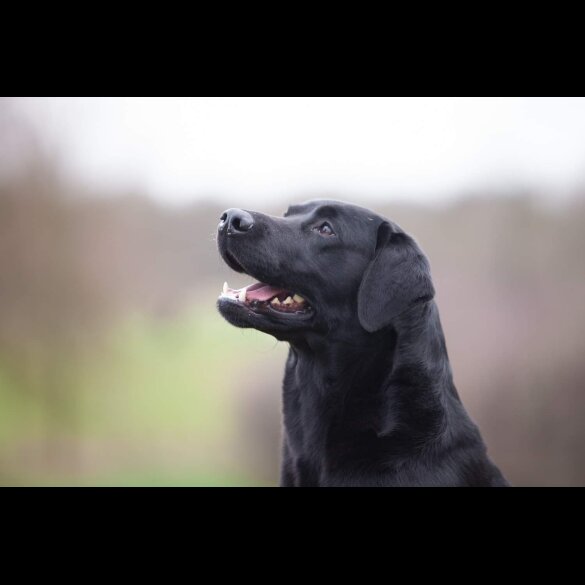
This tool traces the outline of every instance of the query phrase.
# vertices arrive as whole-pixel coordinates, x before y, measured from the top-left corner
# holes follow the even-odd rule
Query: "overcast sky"
[[[64,163],[78,177],[98,187],[142,188],[165,202],[180,202],[207,196],[256,202],[274,197],[279,199],[324,193],[353,197],[436,201],[486,189],[531,188],[557,197],[585,184],[585,98],[393,98],[381,99],[241,98],[31,98],[21,103],[41,128],[45,140],[59,152]]]

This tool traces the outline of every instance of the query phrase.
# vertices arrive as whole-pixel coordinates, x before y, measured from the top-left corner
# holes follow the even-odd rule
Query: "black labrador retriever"
[[[464,409],[454,385],[427,259],[415,241],[394,223],[366,209],[337,201],[319,200],[291,206],[282,218],[233,208],[223,213],[218,228],[218,245],[222,258],[233,270],[258,278],[259,282],[235,291],[225,284],[217,305],[222,316],[235,326],[260,330],[290,344],[283,386],[284,431],[281,476],[281,486],[504,486],[509,484],[488,457],[480,433]]]

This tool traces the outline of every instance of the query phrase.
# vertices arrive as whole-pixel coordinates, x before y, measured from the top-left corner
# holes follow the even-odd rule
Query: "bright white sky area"
[[[96,187],[142,189],[166,203],[177,203],[209,197],[249,202],[326,194],[347,198],[378,198],[430,202],[491,190],[531,189],[545,196],[559,197],[585,185],[585,98],[163,98],[96,98],[20,98],[20,103],[41,129],[43,137],[75,176]]]

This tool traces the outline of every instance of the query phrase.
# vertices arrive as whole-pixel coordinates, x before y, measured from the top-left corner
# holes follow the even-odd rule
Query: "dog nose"
[[[222,215],[218,227],[218,231],[222,232],[227,229],[227,234],[229,235],[235,233],[244,233],[250,230],[254,224],[254,220],[251,214],[241,209],[232,208],[225,211]]]

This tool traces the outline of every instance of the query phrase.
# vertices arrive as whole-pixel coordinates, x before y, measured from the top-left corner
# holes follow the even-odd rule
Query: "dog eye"
[[[313,228],[316,231],[321,235],[326,236],[334,236],[335,234],[332,227],[331,226],[328,222],[325,222],[320,225]]]

